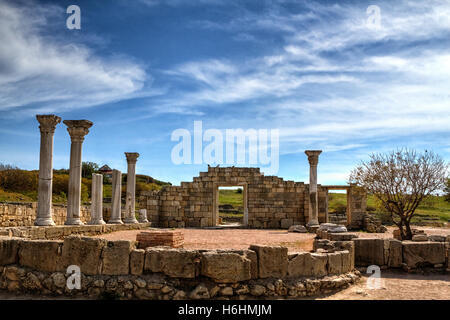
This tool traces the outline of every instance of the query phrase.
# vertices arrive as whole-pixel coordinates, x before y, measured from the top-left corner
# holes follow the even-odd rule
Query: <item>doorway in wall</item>
[[[246,195],[247,191],[246,185],[226,186],[219,185],[216,189],[216,206],[215,210],[217,217],[217,225],[247,225],[248,220],[247,199]]]
[[[343,225],[347,225],[348,214],[350,201],[349,200],[349,191],[345,188],[339,189],[339,187],[332,188],[328,188],[328,222]]]

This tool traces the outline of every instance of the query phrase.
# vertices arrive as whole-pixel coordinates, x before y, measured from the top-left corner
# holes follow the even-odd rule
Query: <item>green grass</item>
[[[423,201],[419,207],[418,207],[412,220],[413,223],[418,223],[423,222],[428,220],[423,218],[437,217],[441,222],[447,222],[450,218],[450,203],[445,201],[444,197],[438,196],[431,196]],[[346,194],[340,193],[330,193],[328,207],[329,205],[329,212],[334,212],[341,207],[346,205]],[[373,211],[379,216],[386,219],[388,214],[383,211],[379,206],[375,197],[369,194],[367,201],[367,207],[369,211]]]
[[[229,204],[236,208],[240,206],[243,207],[243,193],[238,193],[237,194],[236,189],[219,189],[219,205]]]

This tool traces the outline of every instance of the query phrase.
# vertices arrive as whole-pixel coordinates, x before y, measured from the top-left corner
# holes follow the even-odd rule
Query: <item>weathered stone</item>
[[[258,274],[259,278],[278,277],[283,277],[287,274],[288,264],[288,250],[286,247],[276,246],[251,245],[250,249],[256,252],[258,259]]]
[[[201,264],[201,274],[210,278],[217,282],[228,283],[232,283],[251,279],[251,260],[242,255],[232,251],[226,251],[219,250],[215,251],[209,251],[202,253]]]
[[[107,245],[103,248],[102,259],[102,274],[107,275],[121,275],[128,274],[130,266],[129,261],[131,251],[136,247],[133,241],[121,240],[115,241],[108,241]]]
[[[161,272],[171,277],[190,278],[194,278],[199,272],[200,255],[198,251],[194,250],[159,248],[147,248],[146,251],[144,266],[144,271],[149,271],[155,273]]]
[[[62,257],[64,269],[71,265],[76,265],[80,267],[82,273],[89,275],[101,274],[101,254],[103,249],[106,245],[107,241],[103,239],[74,236],[69,236],[64,239],[64,243],[62,249]]]
[[[42,271],[53,272],[62,270],[61,267],[61,251],[62,241],[36,240],[30,240],[26,241],[22,241],[20,245],[19,254],[19,261],[20,265],[33,269]]]
[[[134,280],[134,282],[138,288],[145,288],[147,285],[146,281],[140,278],[138,278]]]
[[[428,236],[428,238],[429,241],[438,242],[445,242],[446,240],[446,236],[436,235],[432,235]]]
[[[376,265],[380,266],[384,265],[384,239],[362,239],[356,238],[358,239],[353,239],[355,246],[355,266],[363,266]]]
[[[53,283],[57,288],[61,288],[61,289],[65,287],[67,282],[66,278],[63,273],[57,272],[59,273],[56,273],[52,274],[51,279],[52,279]]]
[[[22,284],[25,289],[32,290],[37,290],[42,288],[42,286],[39,279],[34,273],[30,272],[28,272],[22,283]]]
[[[347,250],[343,250],[345,251],[340,251],[342,262],[342,271],[340,272],[345,273],[349,272],[353,269],[352,267],[352,263],[351,261],[352,257],[349,251]]]
[[[413,235],[412,240],[413,241],[419,242],[428,241],[428,236],[425,234],[415,234],[417,235]]]
[[[263,286],[258,284],[251,287],[250,292],[253,296],[259,296],[263,295],[266,291],[266,288]]]
[[[198,284],[195,289],[190,293],[189,298],[192,299],[196,300],[201,299],[209,299],[210,297],[210,295],[207,287],[203,284]]]
[[[7,239],[0,239],[0,265],[18,264],[18,259],[19,245],[22,240],[20,239],[11,238]]]
[[[343,232],[341,233],[332,233],[332,231],[328,231],[327,234],[327,238],[331,241],[350,241],[353,239],[358,237],[357,235],[350,233]]]
[[[323,253],[316,253],[302,252],[295,256],[291,259],[289,261],[288,273],[290,277],[316,276],[318,277],[326,275],[328,271],[327,268],[328,258],[327,254]]]
[[[221,294],[225,296],[233,296],[233,288],[231,287],[226,287],[221,290]]]
[[[347,228],[345,226],[339,225],[338,226],[330,228],[328,230],[329,233],[345,233],[347,232]]]
[[[4,274],[7,279],[11,281],[17,281],[22,277],[26,274],[25,273],[24,269],[16,267],[17,266],[7,266],[6,268],[5,266]]]
[[[143,272],[144,263],[145,259],[145,250],[140,249],[136,249],[130,252],[130,273],[134,275],[141,275]]]
[[[388,260],[387,265],[392,268],[400,268],[402,265],[403,260],[402,253],[402,242],[398,240],[393,239],[389,239],[389,256]]]
[[[286,229],[290,228],[290,225],[291,227],[293,223],[293,219],[281,219],[280,224],[282,225],[280,225],[282,229]]]
[[[307,230],[305,226],[301,225],[293,225],[289,227],[288,232],[301,233],[307,233]]]
[[[440,242],[420,242],[402,241],[403,251],[403,261],[407,266],[411,268],[415,268],[430,265],[445,263],[445,244]]]

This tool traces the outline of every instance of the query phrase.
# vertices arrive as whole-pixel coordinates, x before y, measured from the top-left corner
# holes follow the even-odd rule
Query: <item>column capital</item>
[[[60,123],[61,122],[61,118],[55,115],[51,114],[49,115],[36,115],[37,120],[40,124],[39,128],[41,133],[54,133],[56,125]]]
[[[135,153],[125,152],[127,163],[136,163],[137,161],[138,156],[139,158],[139,153]]]
[[[89,133],[89,128],[94,124],[90,121],[88,120],[64,120],[63,123],[67,125],[67,129],[71,138],[72,141],[84,141],[84,137]]]
[[[322,150],[306,150],[305,153],[308,157],[309,164],[312,166],[317,166],[318,164],[318,160],[319,156],[322,152]]]

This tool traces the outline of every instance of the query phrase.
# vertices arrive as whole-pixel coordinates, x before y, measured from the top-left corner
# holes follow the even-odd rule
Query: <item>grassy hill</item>
[[[422,223],[434,218],[442,222],[447,222],[450,218],[450,202],[446,202],[442,196],[431,196],[423,201],[416,211],[415,215],[412,219],[412,223]],[[338,193],[329,193],[329,212],[341,211],[346,205],[346,194]],[[367,204],[367,210],[374,213],[384,221],[387,221],[389,215],[382,209],[380,207],[375,197],[371,195],[368,195]]]

